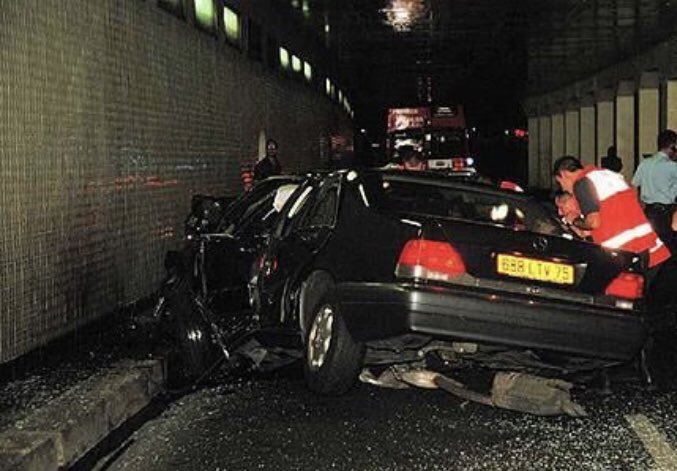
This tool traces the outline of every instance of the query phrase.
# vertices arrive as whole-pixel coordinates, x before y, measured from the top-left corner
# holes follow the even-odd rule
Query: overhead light
[[[381,10],[386,15],[386,22],[396,30],[402,32],[411,30],[414,24],[422,20],[426,13],[425,0],[388,0],[387,6]]]
[[[301,72],[303,67],[301,59],[297,56],[292,54],[291,58],[292,70],[295,72]]]
[[[311,81],[312,79],[312,65],[305,61],[303,63],[303,67],[304,75],[307,81]]]
[[[288,69],[290,64],[290,58],[288,50],[283,47],[279,47],[279,57],[280,65],[281,65],[283,69]]]

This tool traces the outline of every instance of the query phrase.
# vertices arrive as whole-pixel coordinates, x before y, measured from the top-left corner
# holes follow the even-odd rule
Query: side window
[[[219,232],[228,233],[250,234],[270,228],[280,210],[280,192],[289,192],[289,188],[296,188],[297,184],[289,183],[283,185],[281,181],[266,182],[259,184],[241,200],[234,204],[230,212],[225,215],[219,228]]]
[[[275,189],[277,185],[273,182],[265,181],[255,186],[251,191],[242,195],[229,206],[223,216],[217,230],[220,232],[232,232],[236,223],[240,220],[250,207],[262,199],[269,195],[271,191]]]
[[[237,234],[241,236],[252,236],[262,232],[271,227],[276,218],[279,213],[275,209],[274,204],[275,196],[277,192],[273,191],[257,202],[249,207],[234,229]]]
[[[277,238],[284,238],[292,231],[300,217],[306,212],[311,200],[313,199],[315,188],[312,184],[308,184],[297,189],[295,193],[290,198],[286,208],[283,212],[283,217],[280,218],[274,233]]]
[[[301,229],[305,228],[332,227],[335,223],[338,199],[339,185],[333,182],[321,190],[313,204],[300,220],[298,226]]]

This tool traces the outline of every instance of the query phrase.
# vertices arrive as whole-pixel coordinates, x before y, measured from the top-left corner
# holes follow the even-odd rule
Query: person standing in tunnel
[[[613,146],[608,147],[607,155],[601,159],[601,167],[607,169],[611,170],[618,173],[622,171],[623,165],[622,160],[618,157],[616,147],[612,145]]]
[[[658,151],[652,156],[643,160],[638,167],[632,179],[632,184],[639,189],[640,197],[646,215],[652,226],[659,236],[668,246],[674,254],[677,250],[677,242],[675,238],[675,233],[672,228],[672,217],[676,207],[677,195],[677,133],[669,129],[660,132],[657,139]]]
[[[281,174],[281,166],[277,157],[278,145],[276,141],[272,139],[268,139],[266,143],[266,156],[257,163],[254,168],[254,180],[262,180],[271,176]]]
[[[402,169],[409,171],[421,171],[426,170],[426,164],[420,151],[416,148],[410,147],[402,152]]]

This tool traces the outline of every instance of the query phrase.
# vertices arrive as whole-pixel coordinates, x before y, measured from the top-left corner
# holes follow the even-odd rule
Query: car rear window
[[[447,185],[443,182],[432,181],[416,181],[386,176],[372,175],[367,180],[368,197],[373,207],[380,211],[426,215],[458,219],[507,227],[518,230],[523,230],[552,235],[559,235],[564,231],[539,203],[525,195],[515,195],[505,192],[484,190],[477,188]]]

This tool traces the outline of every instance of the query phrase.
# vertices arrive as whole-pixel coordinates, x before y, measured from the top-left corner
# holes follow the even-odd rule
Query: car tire
[[[171,350],[168,360],[168,381],[175,386],[183,386],[195,382],[212,366],[218,357],[217,349],[212,340],[210,329],[200,311],[201,308],[195,300],[191,291],[188,286],[188,281],[184,278],[177,281],[167,298],[166,305],[167,312],[166,319],[169,323],[168,330]]]
[[[304,372],[307,385],[313,392],[324,395],[340,395],[346,393],[355,384],[362,366],[365,349],[363,344],[354,341],[348,330],[337,303],[333,296],[326,296],[321,299],[309,320],[306,332],[304,352]]]

